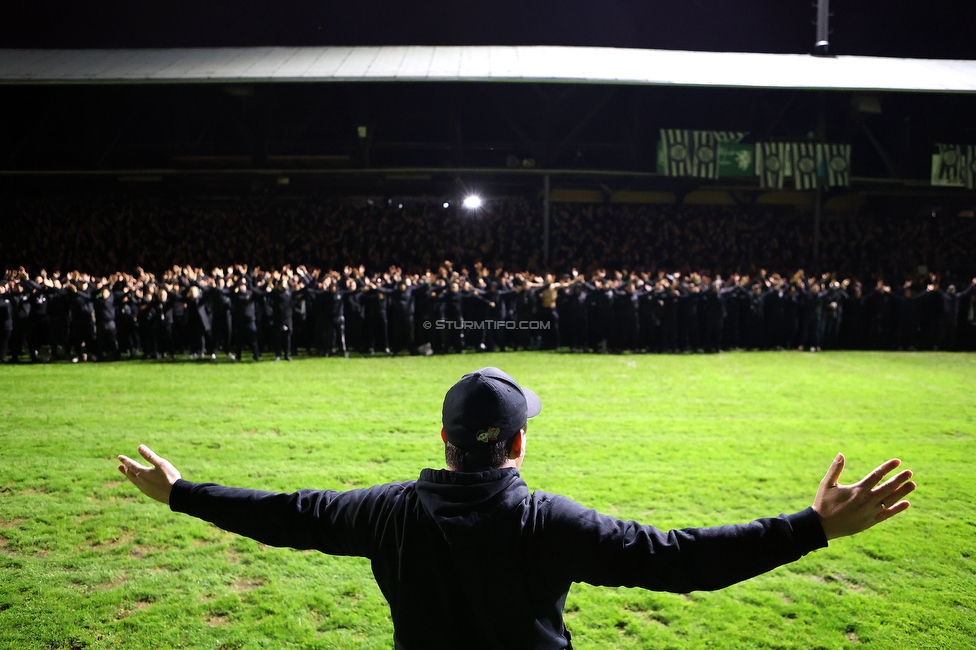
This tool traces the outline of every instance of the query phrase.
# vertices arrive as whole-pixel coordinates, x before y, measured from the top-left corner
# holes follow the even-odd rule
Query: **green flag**
[[[718,178],[737,177],[749,177],[754,176],[754,168],[755,164],[754,157],[754,145],[747,144],[718,142]]]

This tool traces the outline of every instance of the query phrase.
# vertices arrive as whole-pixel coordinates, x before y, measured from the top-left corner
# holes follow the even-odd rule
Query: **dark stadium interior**
[[[685,298],[697,289],[689,274],[702,274],[702,286],[721,287],[718,276],[749,276],[740,289],[772,291],[780,280],[802,293],[826,295],[825,285],[846,278],[893,301],[925,292],[959,302],[948,286],[968,287],[975,273],[976,195],[963,187],[933,186],[930,173],[936,143],[976,143],[976,94],[963,92],[854,91],[592,83],[445,81],[83,83],[62,79],[56,83],[10,83],[0,86],[0,260],[11,288],[39,293],[68,290],[36,275],[42,270],[90,274],[98,287],[120,271],[134,288],[158,285],[138,268],[161,276],[178,264],[182,277],[160,282],[184,298],[196,270],[244,264],[268,270],[307,266],[357,283],[359,292],[393,265],[420,278],[445,263],[505,269],[503,275],[623,272],[612,292],[638,280],[646,293],[671,291],[654,274],[674,274]],[[223,6],[189,7],[183,12],[140,6],[121,10],[95,6],[83,16],[43,2],[19,8],[0,27],[0,46],[23,48],[209,47],[266,45],[549,44],[809,54],[814,14],[766,1],[746,11],[732,3],[695,3],[681,7],[623,1],[596,12],[579,5],[477,6],[473,3],[384,6],[377,2],[269,11],[254,3],[221,21]],[[745,142],[847,143],[852,149],[850,183],[815,191],[764,189],[756,175],[713,179],[659,175],[657,146],[663,128],[749,133]],[[970,10],[948,2],[924,6],[899,2],[882,7],[835,3],[831,55],[971,57]],[[471,192],[487,201],[477,213],[460,208],[460,200]],[[248,283],[269,283],[263,271],[246,273]],[[372,278],[341,271],[348,265]]]

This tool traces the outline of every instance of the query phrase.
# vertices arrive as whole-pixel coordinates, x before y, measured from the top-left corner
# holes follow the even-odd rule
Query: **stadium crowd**
[[[30,275],[22,268],[7,272],[0,288],[0,351],[4,360],[117,360],[123,357],[165,359],[188,352],[190,359],[216,359],[218,353],[239,361],[246,352],[256,361],[269,353],[287,361],[302,348],[310,355],[462,353],[467,350],[567,349],[573,352],[714,352],[733,349],[868,349],[935,350],[976,349],[976,277],[959,291],[953,284],[942,288],[933,273],[924,284],[909,282],[894,288],[881,282],[867,288],[859,280],[828,274],[809,276],[800,270],[788,277],[776,273],[725,277],[691,273],[604,271],[582,274],[575,270],[560,277],[494,269],[475,263],[470,269],[445,262],[434,271],[410,274],[397,267],[369,274],[363,266],[331,270],[285,266],[270,271],[241,265],[210,270],[175,266],[158,276],[144,270],[99,276],[78,272]]]
[[[865,212],[824,218],[818,259],[813,261],[811,215],[787,208],[688,205],[552,204],[550,264],[542,264],[542,224],[539,207],[523,199],[496,200],[477,213],[435,202],[338,203],[308,200],[218,201],[161,199],[123,202],[102,199],[5,203],[8,224],[0,241],[0,262],[9,268],[0,284],[0,356],[3,360],[157,358],[179,355],[213,359],[217,354],[288,359],[300,349],[310,354],[428,353],[536,348],[582,351],[712,351],[734,349],[976,349],[976,306],[971,278],[976,220],[875,216]],[[830,274],[808,274],[796,268],[827,268]],[[86,269],[64,273],[41,269]]]

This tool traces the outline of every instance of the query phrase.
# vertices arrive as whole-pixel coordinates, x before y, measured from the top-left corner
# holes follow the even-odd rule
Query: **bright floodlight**
[[[464,198],[463,205],[466,209],[472,210],[476,210],[482,206],[482,200],[479,196],[475,195],[470,195]]]
[[[445,201],[442,205],[443,208],[446,209],[450,207],[450,206],[449,202]]]

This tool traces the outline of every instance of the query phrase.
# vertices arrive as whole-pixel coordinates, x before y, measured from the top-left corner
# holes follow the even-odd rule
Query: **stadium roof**
[[[336,47],[276,47],[64,50],[0,49],[0,84],[111,84],[409,81],[534,82],[761,88],[950,92],[976,93],[976,61],[841,56],[825,57],[791,54],[734,53],[554,46],[414,46]]]

